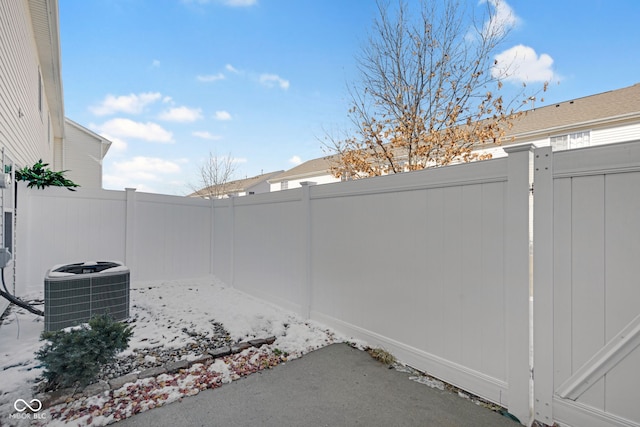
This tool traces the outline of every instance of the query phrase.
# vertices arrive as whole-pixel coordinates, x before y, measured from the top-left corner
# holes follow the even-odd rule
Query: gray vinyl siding
[[[20,166],[30,165],[40,158],[48,162],[52,161],[53,137],[49,129],[49,106],[44,86],[42,81],[37,49],[31,23],[29,8],[27,2],[22,0],[0,1],[0,146],[5,148],[9,156]],[[42,111],[39,105],[39,89],[42,93]]]

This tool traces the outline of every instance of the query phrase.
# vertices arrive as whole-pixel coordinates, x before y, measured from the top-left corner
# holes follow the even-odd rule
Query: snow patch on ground
[[[286,354],[289,360],[332,343],[346,340],[322,325],[227,286],[213,277],[191,280],[142,282],[132,284],[130,317],[135,320],[134,333],[128,349],[122,354],[131,354],[136,349],[158,347],[183,348],[196,339],[183,331],[212,334],[212,322],[219,322],[225,327],[234,342],[276,336],[276,341],[270,346],[246,351],[232,357],[217,360],[206,368],[207,373],[202,371],[204,365],[194,365],[185,377],[168,376],[151,379],[139,380],[120,389],[119,412],[102,410],[110,403],[104,394],[66,405],[59,405],[44,413],[50,417],[55,412],[74,410],[74,404],[79,405],[76,411],[83,414],[77,421],[94,425],[105,425],[114,421],[114,416],[126,416],[162,404],[166,404],[181,398],[187,389],[196,393],[202,388],[196,384],[205,378],[223,384],[237,378],[239,372],[250,371],[257,362],[267,367],[270,354]],[[17,412],[13,406],[18,398],[28,402],[33,396],[33,388],[43,369],[33,354],[44,344],[38,340],[44,326],[43,319],[14,306],[0,326],[0,425],[31,425],[32,420],[9,417]],[[58,421],[48,418],[49,425],[56,425]],[[29,295],[30,298],[41,298],[43,295]],[[85,415],[86,406],[93,409]],[[132,399],[126,394],[138,397]]]
[[[443,382],[436,379],[425,376],[413,376],[408,378],[411,380],[417,382],[421,384],[426,385],[432,388],[443,390],[445,389],[445,386]]]

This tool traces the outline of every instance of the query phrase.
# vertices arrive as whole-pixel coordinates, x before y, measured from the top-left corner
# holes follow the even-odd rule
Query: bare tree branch
[[[495,76],[492,56],[510,32],[509,20],[500,21],[497,12],[500,0],[488,1],[474,9],[457,0],[421,0],[419,13],[413,13],[406,2],[400,0],[393,10],[386,1],[380,0],[378,4],[379,15],[368,41],[357,58],[360,80],[350,87],[351,107],[349,114],[355,129],[354,134],[340,139],[328,136],[328,145],[338,160],[332,171],[336,176],[363,177],[445,165],[455,161],[469,161],[486,157],[473,152],[474,147],[481,143],[490,142],[499,144],[526,101],[534,98],[523,90],[507,101],[499,94],[505,74]]]
[[[225,156],[220,157],[210,151],[208,159],[199,167],[199,182],[195,185],[191,184],[190,186],[196,196],[204,198],[222,198],[228,194],[228,184],[232,181],[237,168],[237,164],[232,157],[230,153]]]

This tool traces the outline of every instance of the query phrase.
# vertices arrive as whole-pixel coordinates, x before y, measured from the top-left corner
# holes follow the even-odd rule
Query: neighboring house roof
[[[282,170],[267,173],[244,179],[231,181],[222,185],[224,188],[224,194],[231,194],[243,192],[248,192],[256,186],[283,172]],[[210,186],[188,195],[191,197],[206,197],[216,193],[214,190],[216,186]]]
[[[58,12],[58,0],[28,0],[29,7],[41,70],[42,78],[50,109],[52,130],[54,138],[64,138],[64,110],[61,68],[61,61]]]
[[[338,155],[332,155],[307,161],[274,177],[269,179],[269,183],[274,183],[291,180],[310,178],[318,175],[318,172],[328,172],[332,164],[332,159],[336,159]]]
[[[518,139],[544,135],[558,134],[571,129],[602,124],[612,124],[618,121],[624,121],[632,119],[640,119],[640,82],[635,85],[620,89],[592,95],[525,111],[523,116],[513,122],[513,128],[507,132],[506,136]]]
[[[571,130],[602,125],[615,124],[619,122],[640,120],[640,82],[632,86],[549,105],[525,111],[523,115],[513,122],[513,127],[505,133],[505,141],[502,145],[522,143],[529,139],[533,139],[566,133]],[[330,173],[331,159],[338,155],[334,155],[311,160],[284,172],[268,181],[273,183],[296,179],[309,178]],[[487,148],[491,143],[482,147]]]

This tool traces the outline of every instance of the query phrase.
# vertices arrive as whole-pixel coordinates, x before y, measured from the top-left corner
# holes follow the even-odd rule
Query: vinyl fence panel
[[[537,418],[549,424],[555,421],[576,426],[640,426],[637,385],[640,381],[640,290],[637,266],[640,254],[640,143],[626,143],[602,147],[597,147],[554,153],[548,170],[537,166],[536,183],[545,180],[553,181],[548,191],[536,192],[536,201],[535,226],[542,230],[535,233],[534,272],[535,337],[534,342],[535,362],[536,408]],[[551,308],[552,317],[546,316],[547,307]]]
[[[210,201],[190,198],[139,193],[131,190],[125,192],[82,189],[72,192],[62,188],[48,188],[44,190],[29,189],[21,183],[18,191],[16,260],[18,294],[22,294],[29,289],[40,289],[47,270],[55,265],[89,261],[112,260],[124,262],[131,271],[132,280],[174,279],[205,276],[211,273],[211,244],[212,228],[211,215],[212,205]]]

